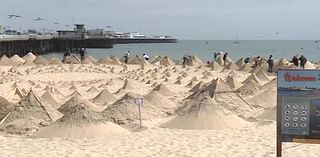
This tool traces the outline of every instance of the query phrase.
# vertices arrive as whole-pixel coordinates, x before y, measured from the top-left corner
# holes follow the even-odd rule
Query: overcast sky
[[[238,35],[240,39],[320,39],[320,22],[319,18],[320,12],[320,0],[0,0],[0,24],[4,26],[10,26],[15,29],[39,28],[58,29],[72,29],[72,27],[67,28],[63,25],[72,25],[74,20],[75,23],[83,23],[89,28],[105,28],[109,25],[113,30],[127,32],[137,31],[149,35],[172,35],[180,39],[236,39]],[[22,18],[8,19],[7,14],[17,14],[22,16]],[[43,21],[33,21],[37,16],[46,19]],[[59,25],[53,25],[54,21],[60,23]]]

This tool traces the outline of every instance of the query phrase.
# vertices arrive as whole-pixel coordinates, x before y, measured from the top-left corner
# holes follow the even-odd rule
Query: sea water
[[[269,55],[273,55],[275,59],[285,58],[290,59],[295,55],[304,54],[308,60],[315,61],[319,61],[320,47],[320,43],[312,40],[240,40],[238,44],[234,44],[234,41],[230,40],[180,40],[176,43],[156,43],[134,44],[116,44],[113,48],[107,49],[86,49],[88,54],[98,59],[106,55],[110,56],[114,56],[123,57],[126,51],[130,51],[132,56],[138,55],[141,56],[144,52],[152,58],[157,55],[166,55],[176,60],[180,60],[183,55],[196,55],[205,61],[212,60],[214,52],[221,52],[219,51],[227,52],[232,59],[236,60],[241,57],[259,56],[267,58]],[[51,53],[44,55],[47,57],[53,55],[57,57],[62,58],[63,52],[58,53]]]

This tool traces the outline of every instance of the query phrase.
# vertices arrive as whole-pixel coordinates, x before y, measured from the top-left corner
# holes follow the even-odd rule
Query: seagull
[[[55,22],[54,23],[55,25],[59,25],[61,23]]]
[[[18,15],[11,14],[9,15],[8,16],[9,19],[14,18],[22,18],[20,17],[22,16]]]
[[[45,19],[38,17],[32,20],[36,21],[40,21]]]

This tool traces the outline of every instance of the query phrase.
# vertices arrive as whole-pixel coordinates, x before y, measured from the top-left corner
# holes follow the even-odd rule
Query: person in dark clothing
[[[270,55],[268,61],[267,59],[268,67],[268,72],[272,73],[273,69],[274,60],[272,55]]]
[[[307,60],[302,54],[299,59],[300,63],[300,67],[304,69],[305,69],[305,65],[307,62]]]
[[[291,62],[297,67],[299,66],[299,59],[295,56],[294,56]]]
[[[250,57],[246,57],[244,61],[245,65],[246,64],[250,63],[251,58]]]
[[[130,51],[127,51],[124,57],[124,60],[127,65],[128,63],[129,58],[130,54]]]
[[[66,59],[66,57],[71,55],[70,52],[71,51],[66,51],[63,56],[63,58],[62,62],[65,63]]]
[[[186,55],[184,55],[183,58],[183,66],[184,68],[186,64],[188,60],[188,59]]]
[[[226,51],[223,56],[224,65],[226,65],[226,61],[228,53]]]
[[[85,49],[83,48],[81,48],[79,54],[80,52],[81,61],[85,60],[84,59],[85,53]]]

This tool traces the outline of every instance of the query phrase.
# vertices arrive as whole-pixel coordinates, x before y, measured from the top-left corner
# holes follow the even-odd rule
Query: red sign
[[[286,73],[285,73],[284,77],[285,81],[289,82],[296,81],[315,81],[318,79],[314,76],[301,76],[298,74],[291,74],[288,72]]]

